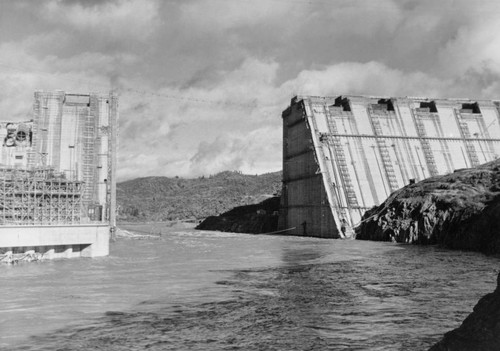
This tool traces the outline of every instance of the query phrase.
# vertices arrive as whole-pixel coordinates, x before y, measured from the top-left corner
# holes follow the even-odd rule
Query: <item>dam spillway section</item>
[[[427,178],[452,172],[457,169],[474,167],[500,157],[500,102],[488,100],[450,99],[433,99],[417,97],[382,97],[349,95],[332,97],[298,96],[293,98],[289,107],[283,111],[283,189],[279,228],[288,230],[289,234],[325,237],[348,237],[351,228],[357,224],[366,210],[383,202],[391,193],[408,184]]]

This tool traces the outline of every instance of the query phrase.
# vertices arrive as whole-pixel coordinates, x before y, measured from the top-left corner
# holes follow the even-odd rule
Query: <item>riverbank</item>
[[[172,230],[193,229],[198,223],[194,221],[150,221],[146,222],[117,222],[117,230],[116,237],[128,237],[132,235],[136,236],[143,236],[156,237],[171,232]]]
[[[458,170],[451,174],[434,177],[407,186],[393,193],[384,203],[366,212],[361,223],[356,229],[356,238],[361,240],[390,241],[402,243],[423,244],[438,244],[445,248],[478,251],[489,254],[500,254],[500,161],[497,160],[475,168]]]
[[[239,233],[260,234],[276,232],[278,227],[278,222],[280,202],[280,197],[271,197],[258,204],[236,207],[218,216],[212,216],[208,217],[197,226],[196,229],[205,230]]]

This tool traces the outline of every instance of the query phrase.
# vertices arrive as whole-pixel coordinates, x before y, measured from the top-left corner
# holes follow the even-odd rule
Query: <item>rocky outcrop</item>
[[[472,350],[481,351],[493,351],[500,350],[500,274],[497,280],[497,287],[495,291],[483,297],[474,308],[472,313],[466,318],[460,327],[445,334],[444,338],[430,349],[430,351],[468,351]]]
[[[393,241],[403,243],[428,244],[439,244],[448,248],[480,251],[487,253],[500,253],[500,159],[475,168],[458,170],[451,174],[430,178],[415,184],[411,184],[393,193],[384,203],[366,212],[361,223],[356,229],[356,238],[362,240]]]
[[[258,204],[253,205],[241,206],[235,208],[218,216],[211,216],[207,218],[196,227],[196,229],[238,233],[247,233],[258,234],[274,232],[277,230],[278,222],[278,213],[280,205],[280,197],[272,197]]]

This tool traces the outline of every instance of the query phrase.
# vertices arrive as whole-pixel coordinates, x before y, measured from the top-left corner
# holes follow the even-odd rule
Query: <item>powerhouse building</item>
[[[498,158],[500,154],[500,102],[487,100],[449,99],[433,99],[414,97],[393,98],[365,96],[342,96],[332,97],[298,96],[291,100],[290,106],[282,113],[283,125],[283,184],[282,207],[280,215],[280,229],[287,230],[292,234],[325,237],[340,237],[349,236],[350,229],[358,223],[366,210],[384,201],[391,193],[409,183],[433,176],[450,173],[457,169],[473,167]],[[344,235],[342,227],[347,228]]]
[[[115,178],[118,99],[115,94],[72,94],[61,91],[51,92],[36,91],[34,95],[33,120],[21,122],[8,121],[0,122],[0,211],[0,259],[10,260],[13,256],[54,258],[58,257],[103,256],[109,254],[109,239],[116,226],[116,182]]]

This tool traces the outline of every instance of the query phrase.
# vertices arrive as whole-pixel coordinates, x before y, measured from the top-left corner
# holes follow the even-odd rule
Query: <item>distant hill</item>
[[[282,173],[278,172],[256,175],[246,175],[239,172],[225,171],[212,176],[193,179],[158,177],[151,177],[139,178],[117,184],[118,219],[124,221],[156,221],[186,219],[200,219],[220,214],[238,206],[255,204],[280,193]]]

